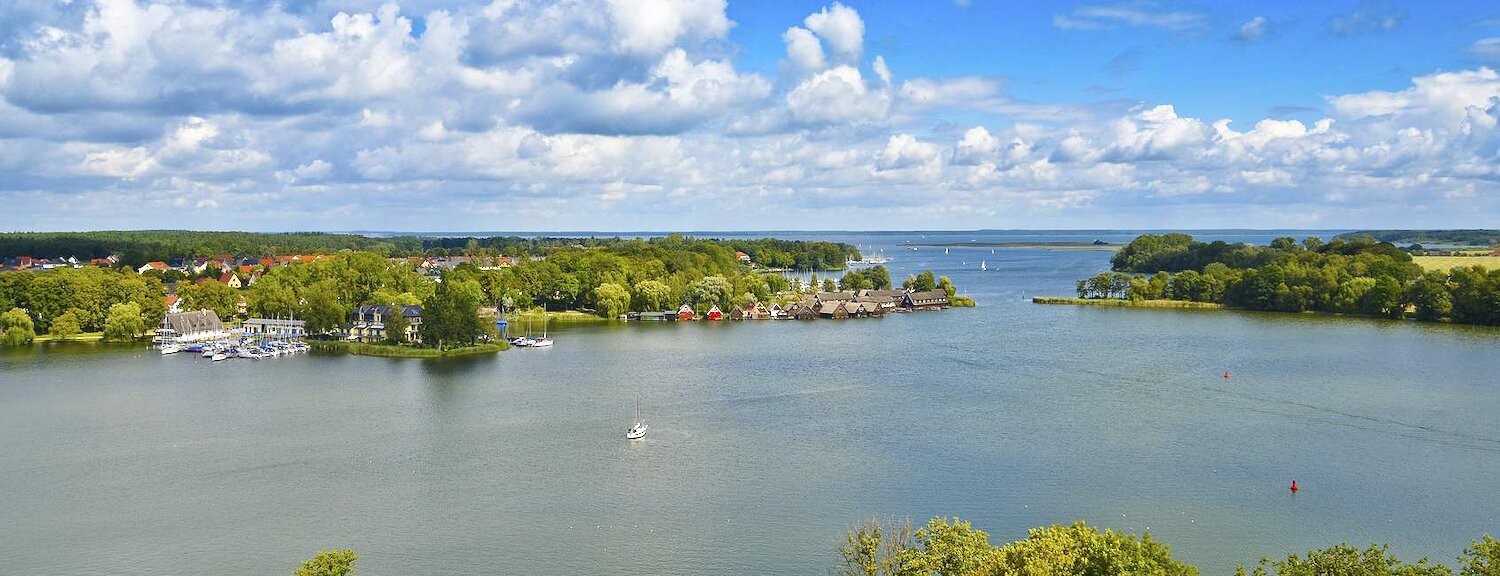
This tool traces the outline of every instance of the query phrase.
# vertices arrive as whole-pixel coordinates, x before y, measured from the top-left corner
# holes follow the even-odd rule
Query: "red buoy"
[[[1223,377],[1226,381],[1227,380],[1230,378],[1230,375],[1228,371],[1225,371]]]
[[[1291,492],[1294,493],[1298,492],[1299,488],[1298,483],[1294,480],[1293,480],[1290,487]]]

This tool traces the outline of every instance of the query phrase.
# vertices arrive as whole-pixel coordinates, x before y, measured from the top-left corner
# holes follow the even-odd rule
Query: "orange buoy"
[[[1298,492],[1299,488],[1298,484],[1295,479],[1294,479],[1291,484],[1290,489],[1292,493],[1294,493]]]

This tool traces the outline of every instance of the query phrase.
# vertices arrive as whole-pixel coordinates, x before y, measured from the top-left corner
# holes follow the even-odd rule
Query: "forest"
[[[1242,309],[1293,312],[1313,311],[1500,326],[1500,270],[1487,270],[1480,266],[1456,267],[1448,271],[1424,271],[1408,254],[1391,244],[1364,235],[1326,242],[1312,236],[1299,243],[1291,238],[1277,238],[1267,246],[1197,241],[1185,234],[1141,235],[1112,257],[1113,271],[1077,281],[1079,298],[1166,299],[1217,303]]]
[[[606,248],[629,252],[660,244],[677,245],[688,240],[680,235],[644,240],[615,237],[445,237],[411,236],[371,237],[353,234],[166,231],[0,233],[0,258],[26,256],[51,258],[71,256],[86,260],[117,254],[122,264],[137,267],[146,262],[219,255],[250,257],[301,254],[330,254],[342,251],[363,251],[389,257],[470,255],[475,256],[541,256],[563,248]],[[765,238],[710,241],[730,250],[746,252],[761,267],[815,271],[843,269],[847,260],[860,260],[860,252],[851,245],[829,242],[809,242]]]
[[[798,242],[768,239],[724,241],[671,235],[654,239],[537,241],[528,240],[462,248],[469,254],[501,249],[512,255],[524,250],[546,253],[544,257],[518,257],[510,267],[484,269],[465,262],[442,274],[439,282],[409,260],[366,251],[345,251],[328,258],[273,267],[256,276],[248,288],[238,290],[216,280],[217,272],[188,277],[174,271],[137,273],[126,264],[114,269],[95,267],[0,272],[0,311],[17,310],[13,323],[29,322],[16,335],[52,333],[57,319],[84,332],[106,331],[115,304],[131,303],[141,325],[115,330],[127,339],[157,326],[165,313],[163,277],[174,282],[183,310],[212,309],[225,321],[243,317],[294,317],[307,321],[310,334],[339,329],[356,307],[369,304],[423,305],[428,311],[422,330],[442,330],[438,317],[453,318],[454,333],[443,333],[443,340],[468,343],[483,329],[468,321],[476,307],[493,307],[503,312],[542,307],[551,310],[582,310],[610,318],[629,310],[667,310],[685,303],[702,308],[715,305],[725,310],[749,302],[772,302],[811,290],[891,289],[889,272],[881,265],[819,280],[815,272],[810,283],[747,265],[736,254],[812,268],[842,266],[845,258],[859,258],[852,246],[823,242]],[[906,279],[905,286],[923,289],[943,288],[954,294],[951,281],[926,273]],[[245,272],[235,272],[243,282],[251,279]],[[0,333],[10,327],[0,321]]]
[[[1370,237],[1378,241],[1400,244],[1448,244],[1462,246],[1500,246],[1500,230],[1467,229],[1465,230],[1366,230],[1340,234],[1337,239],[1350,239],[1362,236]]]

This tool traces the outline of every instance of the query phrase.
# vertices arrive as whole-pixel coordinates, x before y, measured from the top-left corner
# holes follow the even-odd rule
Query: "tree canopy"
[[[293,572],[293,576],[347,576],[354,573],[354,565],[358,558],[353,549],[321,550],[313,558],[306,561],[298,569]]]

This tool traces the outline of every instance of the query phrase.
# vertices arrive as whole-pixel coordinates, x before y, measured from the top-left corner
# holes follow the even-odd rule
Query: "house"
[[[218,282],[235,289],[241,289],[243,286],[237,275],[227,272],[218,277]]]
[[[712,305],[707,314],[707,319],[711,321],[720,321],[724,320],[724,314],[716,305]]]
[[[789,313],[778,304],[773,303],[767,309],[770,319],[785,319],[789,317]]]
[[[902,302],[902,306],[906,308],[915,310],[920,309],[938,309],[949,306],[948,297],[946,291],[938,289],[920,292],[912,292],[905,295]]]
[[[168,294],[164,296],[164,299],[168,313],[181,313],[181,309],[180,296],[176,294]]]
[[[745,320],[749,313],[746,308],[750,305],[745,306],[747,307],[736,307],[732,309],[729,315],[729,319],[734,321]]]
[[[175,338],[179,342],[201,341],[222,339],[228,336],[219,317],[213,310],[197,310],[185,312],[169,313],[164,318],[158,333],[165,337]]]
[[[751,257],[747,253],[740,251],[736,251],[735,254],[737,259],[741,262],[747,264],[751,263]]]
[[[170,268],[166,262],[158,261],[150,261],[138,268],[138,274],[143,274],[149,271],[154,270],[161,272],[168,270]],[[29,258],[24,260],[30,260]]]
[[[242,264],[237,266],[238,272],[249,275],[254,273],[254,266],[247,264]]]
[[[687,321],[695,320],[695,312],[689,305],[683,304],[679,309],[677,315],[677,320]]]
[[[756,302],[749,302],[743,306],[734,308],[729,315],[731,320],[762,320],[771,318],[769,311],[764,305]]]
[[[892,311],[901,306],[906,292],[899,290],[862,290],[857,293],[855,301],[873,305],[878,309],[874,313],[881,314]]]
[[[856,295],[852,292],[816,292],[813,297],[816,302],[820,303],[832,301],[844,301],[856,299]]]
[[[797,320],[816,320],[819,316],[815,308],[808,306],[798,308],[793,317]]]
[[[386,324],[393,315],[400,313],[407,323],[406,342],[420,342],[421,307],[416,305],[394,307],[386,305],[367,305],[356,308],[351,322],[344,327],[344,335],[346,340],[358,340],[368,342],[386,340]]]
[[[251,318],[244,321],[241,325],[245,336],[257,338],[296,339],[306,336],[306,324],[305,320],[281,319]]]
[[[820,303],[817,307],[817,315],[822,318],[837,319],[843,319],[848,317],[848,312],[844,305],[844,301],[837,301],[832,300]]]

